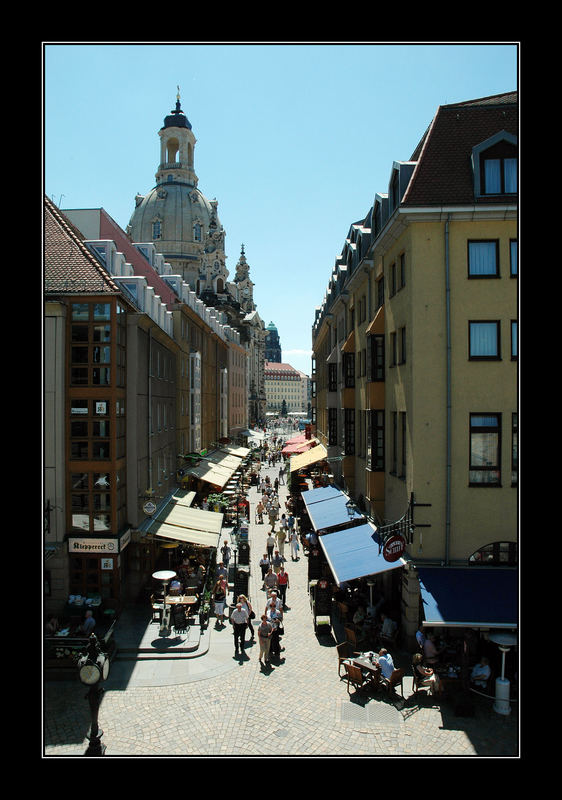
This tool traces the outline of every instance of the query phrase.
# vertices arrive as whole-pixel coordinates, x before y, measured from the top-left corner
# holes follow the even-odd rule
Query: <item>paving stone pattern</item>
[[[344,640],[338,624],[328,638],[315,635],[308,591],[307,560],[301,550],[298,562],[291,562],[289,545],[284,548],[290,580],[285,616],[282,658],[267,668],[258,663],[258,643],[246,646],[244,658],[235,658],[231,625],[216,629],[211,619],[202,656],[114,661],[98,715],[107,757],[165,757],[284,758],[407,757],[518,756],[518,709],[508,716],[497,715],[490,700],[475,698],[475,715],[469,718],[456,716],[452,702],[436,702],[424,694],[411,695],[411,676],[404,679],[404,701],[347,690],[346,681],[338,677],[336,642]],[[43,753],[45,757],[84,756],[90,719],[84,688],[78,681],[48,682],[44,685],[44,728]],[[252,486],[249,541],[251,561],[250,598],[258,618],[266,604],[258,564],[270,526],[253,523],[257,489]],[[279,466],[261,469],[273,480],[279,472]],[[409,654],[396,653],[394,661],[408,663]],[[287,489],[282,483],[280,493],[283,510]]]

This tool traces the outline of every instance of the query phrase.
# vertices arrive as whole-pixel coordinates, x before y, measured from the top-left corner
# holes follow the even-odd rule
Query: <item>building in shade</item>
[[[281,346],[278,331],[274,323],[270,322],[266,329],[265,352],[265,360],[271,362],[281,363],[282,357]]]

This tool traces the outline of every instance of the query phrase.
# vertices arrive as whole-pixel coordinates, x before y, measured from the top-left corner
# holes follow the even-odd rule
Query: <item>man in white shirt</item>
[[[395,668],[391,654],[384,648],[380,650],[379,655],[378,662],[381,668],[382,675],[388,680],[391,676]]]
[[[231,613],[229,618],[233,625],[234,632],[235,657],[244,652],[244,644],[245,632],[249,618],[248,611],[242,607],[242,603],[238,602],[235,609]],[[238,652],[240,648],[241,653]]]

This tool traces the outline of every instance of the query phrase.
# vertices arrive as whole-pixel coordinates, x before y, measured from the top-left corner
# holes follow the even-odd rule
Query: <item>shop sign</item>
[[[100,564],[101,562],[101,569],[104,570],[113,570],[113,565],[114,559],[112,558],[102,558]]]
[[[153,501],[149,500],[148,501],[144,503],[143,508],[144,513],[147,515],[151,516],[155,513],[156,509],[156,505]]]
[[[406,539],[401,535],[393,535],[383,544],[383,556],[386,561],[393,562],[399,559],[406,549]]]
[[[69,553],[77,554],[80,553],[108,553],[117,554],[119,550],[119,539],[75,538],[68,539]]]

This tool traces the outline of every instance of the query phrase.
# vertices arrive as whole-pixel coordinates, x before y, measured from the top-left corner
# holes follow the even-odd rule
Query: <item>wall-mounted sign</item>
[[[113,570],[113,565],[114,559],[112,558],[102,558],[100,563],[101,565],[101,569],[104,570]]]
[[[383,546],[383,550],[382,550],[384,559],[389,562],[393,562],[399,559],[406,549],[406,539],[401,535],[395,535],[387,539]]]
[[[155,513],[156,509],[156,505],[153,501],[149,500],[145,502],[143,506],[143,510],[145,514],[151,516]]]
[[[103,401],[96,401],[95,404],[95,413],[99,415],[106,415],[107,413],[107,402]]]

